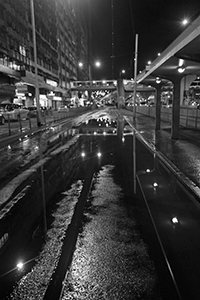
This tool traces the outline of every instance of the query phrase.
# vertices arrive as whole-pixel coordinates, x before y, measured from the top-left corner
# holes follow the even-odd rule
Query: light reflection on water
[[[115,150],[119,148],[113,141],[108,145],[108,139],[99,137],[99,142],[98,147],[103,148],[103,144],[107,145],[107,151],[103,151],[102,162],[103,160],[106,166],[102,167],[100,162],[96,175],[92,192],[88,200],[88,206],[84,214],[85,220],[90,221],[83,224],[83,229],[78,238],[77,248],[66,285],[67,291],[63,299],[127,299],[134,299],[132,294],[139,295],[154,293],[154,299],[160,299],[157,292],[154,288],[156,281],[156,277],[154,267],[148,256],[146,246],[143,242],[135,226],[135,220],[127,215],[127,209],[123,204],[123,198],[124,194],[120,185],[115,183],[113,177],[113,173],[115,169],[113,162],[119,161],[119,157],[115,158]],[[16,288],[11,299],[32,299],[42,299],[46,288],[48,284],[53,271],[58,262],[64,236],[75,206],[82,183],[78,182],[69,193],[67,192],[63,199],[63,207],[61,203],[53,216],[55,217],[54,225],[48,232],[48,240],[45,246],[41,252],[32,271],[21,279]]]
[[[53,213],[54,220],[50,228],[47,233],[47,239],[44,245],[42,250],[37,258],[34,266],[30,272],[23,276],[16,286],[9,299],[18,299],[22,300],[33,299],[43,299],[44,294],[48,285],[53,272],[55,268],[58,263],[67,227],[70,224],[73,213],[73,209],[76,204],[82,188],[82,181],[79,180],[72,185],[71,189],[63,193],[63,198],[58,204],[57,208]]]
[[[64,287],[62,296],[62,300],[75,299],[79,300],[102,299],[161,299],[158,292],[155,287],[156,281],[155,269],[153,264],[148,255],[147,249],[139,233],[136,228],[135,220],[128,216],[126,207],[123,204],[123,192],[121,187],[114,182],[112,173],[114,168],[112,165],[105,165],[99,172],[93,184],[93,188],[88,200],[84,215],[85,219],[77,244],[72,263],[67,276]]]

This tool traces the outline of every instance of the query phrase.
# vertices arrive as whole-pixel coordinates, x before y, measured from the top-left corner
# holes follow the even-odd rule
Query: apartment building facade
[[[80,0],[33,0],[34,5],[35,25],[37,52],[38,83],[40,95],[40,104],[44,106],[56,108],[62,103],[70,98],[70,80],[74,80],[78,79],[78,64],[79,56],[84,54],[87,60],[88,52],[88,24],[84,12],[79,5]],[[31,0],[0,0],[0,103],[3,101],[18,101],[27,106],[31,106],[35,104],[35,72],[33,39],[32,16]]]

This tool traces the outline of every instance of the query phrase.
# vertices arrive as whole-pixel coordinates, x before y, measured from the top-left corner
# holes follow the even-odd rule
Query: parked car
[[[27,108],[29,111],[28,115],[30,118],[34,118],[37,117],[37,107],[33,106]]]
[[[58,108],[58,112],[65,112],[69,111],[68,107],[64,105],[62,105]]]
[[[14,104],[10,103],[11,104],[1,104],[0,106],[3,116],[5,120],[8,120],[8,117],[11,120],[15,120],[15,121],[20,119],[27,119],[28,117],[29,110],[27,108],[23,107],[22,106],[18,104]]]
[[[3,112],[0,108],[0,125],[4,125],[5,123],[5,119],[3,115]]]

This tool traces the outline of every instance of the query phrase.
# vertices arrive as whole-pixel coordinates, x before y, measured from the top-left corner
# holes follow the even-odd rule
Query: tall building
[[[80,55],[85,56],[88,60],[88,25],[84,13],[80,8],[79,4],[80,0],[33,0],[34,6],[37,53],[38,81],[40,96],[40,104],[43,106],[51,106],[56,108],[64,101],[70,97],[70,80],[76,80],[78,75],[78,60]],[[13,101],[13,98],[27,106],[35,105],[35,75],[33,37],[31,0],[0,0],[0,102],[5,101]]]

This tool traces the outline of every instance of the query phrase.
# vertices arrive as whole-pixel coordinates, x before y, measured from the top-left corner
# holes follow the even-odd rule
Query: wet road
[[[161,125],[162,131],[155,132],[155,119],[141,115],[138,114],[135,122],[135,126],[139,133],[147,140],[161,153],[171,162],[196,185],[200,188],[200,173],[199,169],[200,161],[200,154],[199,150],[200,144],[200,140],[198,132],[192,132],[192,138],[196,140],[195,145],[190,139],[191,130],[187,129],[180,129],[180,140],[171,140],[170,127],[172,126],[167,122],[162,122]],[[48,147],[47,140],[56,135],[61,130],[61,126],[53,126],[39,136],[30,138],[29,137],[15,144],[0,149],[0,166],[2,171],[0,175],[1,182],[3,180],[3,176],[8,179],[12,173],[20,171],[19,169],[34,160],[39,154],[39,145],[43,147],[42,152],[46,151]],[[96,118],[97,119],[103,115],[109,114],[114,118],[119,115],[119,111],[112,108],[107,108],[100,110],[84,114],[84,115],[73,119],[73,125],[69,121],[69,126],[79,124],[83,121],[86,121],[92,118]],[[128,122],[133,123],[131,111],[121,110],[122,113]]]
[[[42,155],[43,157],[50,151],[56,146],[57,148],[62,142],[60,135],[62,133],[66,135],[72,136],[75,134],[76,130],[71,127],[76,126],[82,122],[85,117],[91,114],[90,112],[78,117],[69,118],[64,121],[62,121],[58,124],[51,125],[44,130],[42,130],[32,135],[28,135],[23,138],[19,138],[18,142],[11,143],[7,145],[0,148],[0,170],[1,168],[0,177],[0,188],[9,180],[14,176],[37,161]]]
[[[110,137],[100,136],[94,146],[97,150],[101,150],[103,154],[98,162],[91,192],[88,198],[82,225],[72,263],[66,275],[64,288],[61,299],[177,299],[163,268],[163,257],[159,253],[153,233],[150,229],[150,225],[141,203],[142,198],[133,197],[132,160],[132,142],[129,140],[130,136],[126,136],[124,141],[116,142]],[[159,194],[152,189],[150,193],[145,191],[145,196],[149,202],[161,234],[164,245],[176,271],[179,283],[186,292],[184,299],[189,299],[187,295],[192,295],[192,299],[198,299],[199,258],[198,254],[199,244],[198,240],[199,232],[199,206],[184,197],[180,199],[174,199],[168,192],[168,182],[164,180]],[[56,235],[57,230],[63,233],[67,230],[68,224],[61,225],[59,220],[55,228],[51,228],[53,240],[48,244],[47,249],[48,256],[43,255],[45,268],[40,272],[46,276],[39,282],[40,262],[38,266],[38,273],[34,274],[34,268],[21,279],[15,292],[20,291],[21,299],[27,299],[27,292],[32,290],[38,293],[38,299],[41,299],[59,257],[59,250],[56,258],[54,245],[60,249],[56,240],[62,241],[62,237]],[[138,149],[139,156],[137,163],[137,170],[153,169],[154,164],[153,155],[148,156],[144,150]],[[173,226],[170,220],[173,213],[180,218],[178,226]],[[149,137],[154,141],[153,128],[149,130]],[[60,219],[65,221],[65,214],[61,211]],[[69,206],[68,214],[72,214],[73,208]],[[169,144],[166,153],[172,153]],[[154,176],[149,176],[148,186]],[[35,294],[29,294],[30,299]],[[146,125],[141,123],[144,130]],[[64,194],[69,192],[65,190]]]
[[[64,287],[62,295],[60,299],[89,299],[128,299],[162,299],[157,288],[157,276],[153,262],[149,259],[148,249],[142,238],[137,226],[133,211],[127,211],[127,206],[125,202],[124,195],[122,187],[115,182],[113,178],[114,165],[106,165],[97,173],[93,183],[92,191],[88,199],[84,214],[82,229],[79,235],[72,263],[65,279]]]
[[[22,300],[33,299],[43,299],[44,296],[52,275],[58,263],[62,249],[64,236],[71,221],[75,206],[78,200],[83,184],[81,180],[76,180],[68,190],[60,192],[60,194],[55,201],[55,205],[51,213],[48,217],[48,221],[50,222],[46,236],[46,242],[41,243],[41,237],[43,233],[42,223],[37,229],[36,227],[35,235],[32,242],[25,249],[21,250],[21,254],[16,257],[12,255],[12,260],[15,260],[14,268],[19,260],[25,264],[21,271],[16,268],[12,269],[9,273],[2,276],[1,281],[5,279],[4,288],[1,283],[0,291],[3,289],[2,294],[7,294],[4,299],[11,299],[15,300],[18,299]],[[12,288],[16,280],[15,286],[11,294],[6,292],[5,286],[7,290],[12,290]]]
[[[80,150],[85,149],[86,153],[80,171],[80,178],[76,178],[70,190],[62,191],[56,196],[54,209],[49,219],[53,219],[47,233],[47,240],[40,250],[32,243],[31,248],[35,247],[35,259],[32,266],[27,265],[9,299],[43,299],[45,292],[48,287],[51,277],[58,263],[61,253],[64,237],[67,231],[84,181],[83,175],[87,175],[86,162],[88,166],[87,154],[92,148],[93,158],[99,150],[103,155],[95,158],[94,176],[91,191],[88,197],[81,227],[72,263],[65,279],[65,286],[61,299],[161,299],[160,288],[157,272],[153,261],[149,255],[149,249],[139,229],[137,219],[136,200],[133,196],[131,154],[132,136],[126,136],[125,141],[119,140],[117,136],[106,136],[93,137],[87,142],[80,145]],[[32,258],[28,257],[28,261]]]

